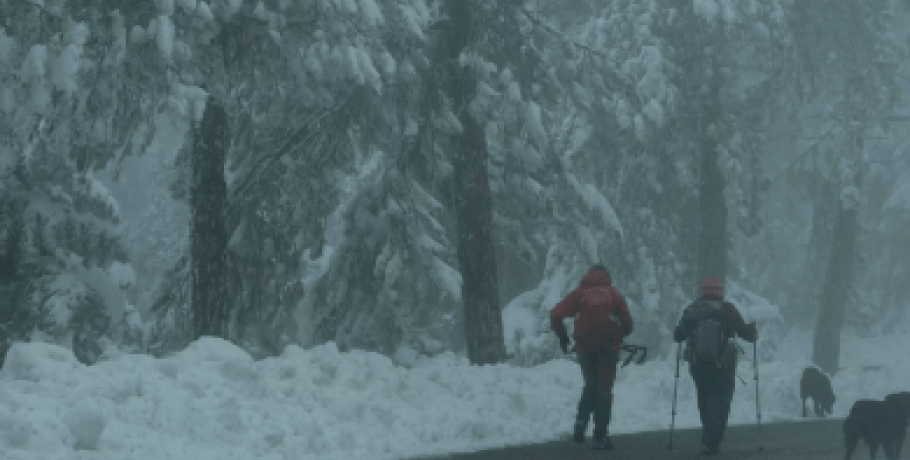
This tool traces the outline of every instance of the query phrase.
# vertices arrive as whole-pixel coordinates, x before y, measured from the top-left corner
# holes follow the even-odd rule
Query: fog
[[[668,335],[705,276],[718,276],[740,293],[735,301],[774,305],[778,332],[811,331],[799,355],[835,375],[847,350],[841,337],[891,337],[907,328],[910,205],[908,3],[899,1],[827,2],[696,0],[681,3],[652,0],[493,2],[390,0],[227,1],[155,0],[123,10],[113,3],[1,0],[0,5],[0,280],[3,352],[17,342],[45,342],[72,350],[84,365],[121,353],[170,356],[204,335],[223,338],[257,359],[278,356],[290,345],[307,349],[333,342],[341,351],[362,350],[400,359],[455,353],[475,364],[539,365],[560,356],[547,314],[593,264],[603,263],[628,301],[637,328],[628,341],[648,346],[657,360],[673,350]]]

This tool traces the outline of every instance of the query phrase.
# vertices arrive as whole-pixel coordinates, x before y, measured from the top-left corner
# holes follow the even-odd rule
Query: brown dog
[[[865,400],[856,401],[843,425],[846,452],[845,459],[850,460],[861,438],[869,446],[871,459],[875,459],[880,444],[889,460],[898,460],[900,450],[910,414],[910,393],[903,392],[890,395],[883,401]]]

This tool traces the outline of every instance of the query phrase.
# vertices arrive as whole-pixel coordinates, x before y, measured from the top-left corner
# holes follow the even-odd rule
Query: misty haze
[[[910,413],[910,176],[910,0],[0,0],[0,458],[14,460],[79,459],[106,460],[396,460],[479,451],[463,460],[588,459],[592,448],[614,458],[666,458],[700,454],[734,458],[865,458],[880,447],[879,458],[910,458],[901,448]]]

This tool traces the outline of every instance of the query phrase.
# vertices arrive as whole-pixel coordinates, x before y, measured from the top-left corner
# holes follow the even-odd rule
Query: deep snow
[[[419,361],[412,370],[400,367],[381,355],[357,351],[341,354],[332,343],[306,350],[290,346],[281,357],[256,361],[225,341],[205,338],[167,359],[127,354],[89,367],[79,364],[66,349],[43,343],[15,344],[0,375],[0,457],[7,459],[192,459],[196,460],[265,459],[389,459],[547,440],[565,435],[572,421],[581,383],[580,372],[571,360],[556,360],[530,369],[505,365],[474,367],[452,354]],[[910,335],[906,333],[868,340],[847,336],[843,342],[843,369],[833,382],[838,397],[834,415],[843,417],[854,400],[861,397],[879,398],[895,390],[907,390],[910,359],[904,349]],[[620,369],[615,392],[614,433],[668,428],[674,371],[672,358]],[[760,366],[763,420],[767,421],[799,418],[798,379],[812,342],[807,331],[795,331],[780,344],[774,360]],[[754,387],[751,361],[741,361],[738,372],[750,386],[738,385],[731,416],[732,423],[755,423]],[[679,383],[678,427],[697,425],[693,387],[684,367]]]

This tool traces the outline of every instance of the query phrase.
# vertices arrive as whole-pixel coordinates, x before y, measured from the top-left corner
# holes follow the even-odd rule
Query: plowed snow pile
[[[564,435],[571,426],[582,382],[575,362],[559,359],[530,369],[506,365],[474,367],[452,354],[425,360],[408,370],[380,355],[362,352],[340,353],[332,343],[306,350],[290,346],[281,357],[257,361],[229,343],[215,339],[201,339],[182,352],[163,360],[129,354],[89,367],[79,364],[68,350],[42,343],[17,344],[10,350],[0,376],[0,458],[40,460],[62,459],[149,460],[391,459],[540,441]],[[833,381],[837,398],[834,415],[844,417],[855,398],[880,398],[889,392],[909,389],[910,356],[905,352],[910,335],[894,335],[875,339],[843,338],[842,370]],[[675,370],[671,358],[620,369],[616,386],[612,433],[668,428]],[[763,420],[767,421],[799,418],[798,380],[807,362],[811,336],[805,332],[793,332],[779,345],[776,358],[760,365]],[[755,422],[754,385],[751,361],[742,360],[738,372],[748,385],[738,382],[731,417],[733,423]],[[680,381],[677,426],[696,426],[698,420],[691,381],[683,365]]]

